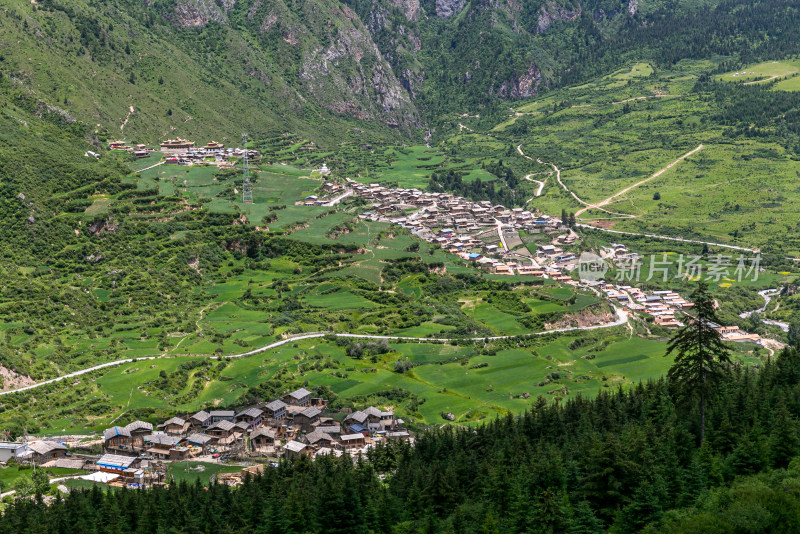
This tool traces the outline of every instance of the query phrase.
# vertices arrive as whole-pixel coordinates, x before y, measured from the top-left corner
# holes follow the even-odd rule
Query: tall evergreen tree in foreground
[[[700,443],[705,439],[705,421],[706,403],[713,394],[714,387],[723,376],[726,364],[730,362],[729,349],[725,346],[720,334],[714,327],[720,324],[714,309],[714,301],[708,291],[708,285],[701,281],[689,298],[694,302],[696,316],[677,332],[668,345],[666,355],[675,354],[675,360],[667,375],[670,384],[675,390],[679,399],[686,402],[698,401],[700,413]]]

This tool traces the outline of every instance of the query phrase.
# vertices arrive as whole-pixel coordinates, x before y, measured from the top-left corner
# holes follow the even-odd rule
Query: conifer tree
[[[714,301],[708,291],[708,285],[701,281],[690,297],[695,306],[696,316],[677,332],[668,345],[666,355],[675,354],[675,360],[667,375],[670,384],[674,389],[679,399],[685,401],[697,401],[700,413],[700,443],[705,440],[706,404],[713,393],[715,386],[723,375],[725,364],[730,363],[729,350],[724,344],[720,334],[715,328],[719,323],[714,307]]]
[[[781,402],[779,406],[769,439],[769,451],[770,463],[773,468],[786,468],[791,460],[798,452],[800,443],[798,441],[797,428],[797,424],[788,411],[784,402]]]

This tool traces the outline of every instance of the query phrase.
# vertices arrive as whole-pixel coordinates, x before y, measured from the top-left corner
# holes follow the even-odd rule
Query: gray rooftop
[[[267,406],[264,406],[269,410],[273,412],[275,412],[287,406],[283,401],[279,400],[275,400],[265,405]]]
[[[150,436],[146,436],[143,440],[147,443],[155,444],[166,445],[171,447],[177,445],[181,440],[181,438],[176,436],[172,436],[165,434],[155,434]]]
[[[162,427],[175,424],[176,425],[182,426],[187,422],[183,419],[178,417],[174,417],[166,421],[161,425],[157,426]]]
[[[209,430],[214,429],[219,429],[224,431],[228,431],[232,430],[237,427],[233,422],[222,420],[215,423],[209,427]]]
[[[133,457],[111,454],[106,454],[101,457],[97,460],[97,464],[106,466],[117,467],[124,469],[128,468],[132,464],[134,463],[137,458]]]
[[[51,441],[35,441],[27,444],[30,449],[37,453],[42,455],[55,450],[65,450],[68,448],[63,444]]]
[[[311,393],[310,391],[304,388],[300,388],[300,389],[294,391],[288,394],[287,396],[291,397],[298,400],[310,395]]]
[[[130,431],[125,427],[115,426],[104,430],[103,434],[106,441],[117,436],[127,437],[131,437]]]
[[[184,440],[194,444],[204,445],[210,441],[217,439],[212,436],[202,433],[193,433]]]
[[[147,422],[143,421],[137,420],[125,426],[125,429],[131,432],[138,430],[145,430],[152,431],[153,427],[152,423]]]
[[[236,417],[251,417],[255,418],[262,415],[263,411],[256,407],[252,407],[237,414]]]
[[[314,407],[309,407],[298,414],[310,418],[311,418],[319,416],[322,412],[318,409]]]
[[[308,446],[303,443],[296,441],[292,440],[287,443],[285,447],[286,450],[294,452],[300,452]]]

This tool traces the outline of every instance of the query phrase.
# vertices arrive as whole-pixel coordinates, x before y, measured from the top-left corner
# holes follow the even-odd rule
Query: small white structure
[[[26,446],[24,443],[14,442],[0,442],[0,462],[6,462],[10,459],[20,456],[26,450]]]
[[[330,170],[324,162],[322,166],[322,167],[316,171],[321,175],[325,175],[330,174]]]
[[[106,472],[97,471],[90,474],[79,477],[84,480],[95,482],[104,483],[108,483],[116,479],[121,475],[117,474],[114,474]]]

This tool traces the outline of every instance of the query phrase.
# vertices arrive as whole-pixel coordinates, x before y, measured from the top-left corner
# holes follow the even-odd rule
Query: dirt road
[[[588,204],[584,203],[587,207],[581,209],[576,212],[574,216],[578,217],[588,210],[593,208],[600,209],[609,204],[616,198],[627,193],[632,190],[662,175],[662,174],[693,154],[703,149],[705,145],[701,144],[698,147],[684,154],[672,162],[649,177],[625,188],[620,191],[596,204]]]

